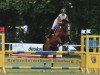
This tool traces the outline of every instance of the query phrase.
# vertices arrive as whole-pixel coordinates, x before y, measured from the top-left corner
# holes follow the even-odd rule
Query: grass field
[[[77,71],[76,72],[74,71],[65,71],[67,72],[63,71],[56,71],[52,72],[48,71],[44,72],[40,71],[26,70],[7,70],[7,73],[5,74],[0,74],[1,75],[100,75],[98,74],[82,74]]]

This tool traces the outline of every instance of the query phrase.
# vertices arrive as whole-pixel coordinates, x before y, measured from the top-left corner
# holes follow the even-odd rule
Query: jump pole
[[[4,53],[5,47],[5,35],[4,31],[5,33],[5,28],[4,27],[0,27],[0,34],[1,32],[0,37],[0,41],[1,39],[0,44],[1,47],[0,50],[1,48],[0,53],[0,72],[2,73],[6,73],[5,68],[5,51]]]

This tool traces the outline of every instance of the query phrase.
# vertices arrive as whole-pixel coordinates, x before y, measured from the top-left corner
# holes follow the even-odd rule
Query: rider
[[[58,16],[54,21],[52,26],[51,31],[48,37],[49,37],[53,34],[56,27],[57,27],[58,23],[62,23],[62,20],[65,19],[68,21],[68,16],[64,13],[66,13],[66,9],[64,8],[62,8],[60,12],[61,12]]]

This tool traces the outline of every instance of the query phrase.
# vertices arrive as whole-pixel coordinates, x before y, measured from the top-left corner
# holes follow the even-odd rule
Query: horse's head
[[[58,23],[58,25],[56,29],[56,31],[61,33],[62,32],[66,33],[68,31],[68,27],[69,21],[68,22],[65,18],[64,20],[63,18],[62,23]]]
[[[63,25],[65,25],[69,23],[70,22],[65,19],[63,19],[62,22]]]

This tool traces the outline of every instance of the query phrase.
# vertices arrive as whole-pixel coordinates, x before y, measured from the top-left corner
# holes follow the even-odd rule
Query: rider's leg
[[[49,34],[48,37],[50,37],[54,32],[55,28],[57,25],[56,21],[54,21],[54,22],[51,29]]]
[[[54,30],[52,28],[50,31],[49,38],[54,32]]]
[[[51,28],[51,30],[54,30],[57,25],[57,22],[55,20]]]

